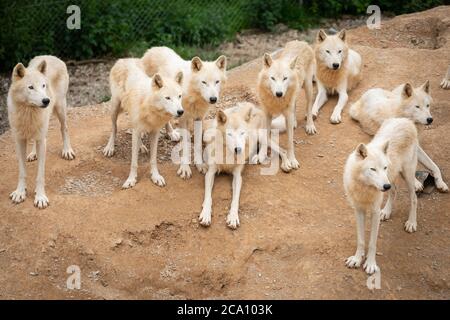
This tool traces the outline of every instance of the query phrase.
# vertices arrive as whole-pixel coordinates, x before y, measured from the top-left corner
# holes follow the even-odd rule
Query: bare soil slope
[[[195,171],[192,180],[184,181],[176,176],[176,166],[166,160],[171,144],[166,138],[161,141],[160,168],[168,187],[160,188],[150,182],[148,157],[141,157],[138,184],[131,190],[121,190],[121,184],[128,175],[131,143],[125,115],[119,121],[119,153],[111,159],[104,158],[100,151],[107,141],[110,128],[108,104],[70,110],[70,132],[77,159],[70,162],[60,159],[61,140],[57,121],[53,118],[48,140],[47,191],[51,204],[48,209],[39,212],[32,204],[36,163],[28,164],[28,199],[20,205],[13,205],[7,197],[16,186],[17,166],[10,131],[0,136],[1,185],[0,190],[0,298],[90,298],[94,299],[133,298],[263,298],[416,299],[421,298],[450,299],[450,195],[436,193],[420,196],[418,206],[418,231],[411,235],[402,230],[409,210],[405,186],[401,185],[392,220],[381,224],[378,246],[382,289],[371,293],[366,286],[367,275],[361,270],[347,270],[343,261],[355,250],[355,224],[352,210],[345,200],[341,179],[345,158],[358,143],[370,140],[348,116],[345,108],[343,124],[331,125],[328,118],[337,100],[333,97],[324,107],[316,123],[319,133],[312,137],[306,136],[302,126],[295,131],[296,153],[302,168],[289,174],[279,173],[274,176],[262,176],[255,165],[245,170],[241,201],[241,227],[233,232],[226,227],[225,220],[231,197],[231,177],[217,177],[213,198],[213,222],[210,228],[199,227],[197,220],[203,198],[203,177]],[[350,104],[367,89],[375,86],[391,88],[408,80],[418,86],[428,78],[431,82],[435,123],[420,134],[423,147],[439,165],[447,182],[450,177],[450,92],[439,89],[438,85],[450,61],[450,6],[398,17],[383,24],[381,30],[371,31],[364,27],[349,31],[349,40],[362,55],[364,79],[350,95]],[[255,101],[254,88],[260,64],[259,59],[231,71],[221,106],[226,108],[239,100]],[[77,291],[66,290],[67,268],[71,265],[81,266],[82,289]],[[305,112],[303,93],[298,107],[299,119]]]

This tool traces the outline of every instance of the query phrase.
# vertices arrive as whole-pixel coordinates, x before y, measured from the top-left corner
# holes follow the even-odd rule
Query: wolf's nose
[[[177,110],[177,114],[178,116],[182,116],[184,112],[184,110],[180,109],[181,110]]]
[[[334,70],[337,70],[339,68],[340,64],[338,63],[333,63],[333,65],[332,65]]]
[[[45,98],[41,100],[43,101],[42,102],[44,106],[48,106],[49,102],[50,104],[50,99],[49,98]]]
[[[279,91],[277,91],[276,94],[277,97],[282,97],[283,93]]]
[[[384,184],[383,187],[384,190],[386,191],[390,189],[391,187],[391,185],[389,184]]]
[[[433,118],[432,117],[428,117],[430,118],[427,118],[427,124],[431,124],[433,122]]]
[[[210,99],[210,103],[214,103],[213,104],[217,102],[217,97],[210,97],[209,101]]]
[[[237,154],[241,153],[242,149],[241,147],[235,147],[235,153]]]

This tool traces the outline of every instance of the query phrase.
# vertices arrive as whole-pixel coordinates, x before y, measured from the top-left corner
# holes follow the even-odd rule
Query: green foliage
[[[41,54],[52,54],[67,59],[86,59],[96,57],[133,55],[140,56],[149,46],[164,45],[177,48],[183,56],[189,57],[200,52],[214,57],[218,55],[215,48],[223,41],[233,38],[236,33],[244,28],[258,28],[264,30],[273,30],[277,24],[283,23],[292,28],[303,29],[318,23],[321,17],[337,17],[343,14],[364,14],[368,4],[378,4],[384,12],[388,11],[396,14],[422,10],[438,5],[443,4],[445,0],[401,0],[397,1],[345,0],[169,0],[119,0],[109,1],[87,0],[22,0],[0,5],[0,13],[2,29],[0,33],[0,72],[9,71],[19,61],[26,62],[34,56]],[[74,2],[81,8],[81,30],[69,30],[65,27],[68,16],[66,8]]]

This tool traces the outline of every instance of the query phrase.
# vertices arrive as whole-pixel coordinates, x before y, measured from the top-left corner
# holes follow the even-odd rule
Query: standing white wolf
[[[15,66],[12,75],[12,83],[8,93],[7,104],[10,124],[15,141],[19,168],[19,178],[17,188],[10,196],[14,203],[20,203],[26,199],[26,170],[25,166],[27,142],[33,141],[33,150],[28,157],[29,162],[38,158],[38,170],[37,174],[34,205],[40,209],[47,208],[49,201],[45,192],[45,176],[46,138],[50,116],[54,110],[61,124],[61,133],[63,141],[62,158],[69,160],[74,159],[75,154],[71,146],[67,130],[66,115],[67,104],[66,99],[69,81],[69,77],[65,63],[54,56],[37,56],[30,61],[27,69],[20,63]]]
[[[324,30],[320,30],[317,36],[315,48],[315,56],[317,67],[316,76],[318,91],[313,107],[312,113],[316,118],[320,109],[328,99],[328,94],[338,94],[339,98],[330,119],[331,123],[336,124],[341,123],[341,113],[348,100],[348,91],[355,87],[361,78],[361,70],[362,60],[360,54],[349,48],[346,39],[346,30],[341,30],[337,35],[327,35]]]
[[[365,215],[371,215],[371,230],[367,258],[364,264],[364,268],[367,273],[371,274],[379,270],[375,260],[376,254],[376,244],[380,219],[387,219],[391,216],[393,202],[395,197],[395,181],[401,175],[407,184],[410,201],[410,210],[409,217],[405,224],[405,231],[410,232],[416,231],[417,225],[417,197],[415,191],[415,172],[417,164],[417,131],[412,121],[405,118],[393,118],[385,121],[373,139],[368,145],[360,144],[349,157],[345,166],[343,179],[345,191],[350,204],[354,207],[356,213],[357,231],[357,249],[355,254],[347,259],[346,263],[348,267],[360,267],[365,251]],[[389,195],[385,207],[381,210],[384,192],[389,191]]]
[[[166,77],[156,74],[150,79],[143,71],[139,59],[119,59],[111,70],[110,76],[112,119],[112,132],[108,143],[104,150],[105,156],[112,156],[114,152],[115,141],[117,132],[117,119],[119,114],[124,111],[128,112],[131,119],[132,129],[132,156],[130,173],[128,178],[123,185],[123,188],[130,188],[136,185],[137,179],[138,157],[140,148],[142,144],[141,137],[142,132],[148,132],[151,140],[150,153],[151,181],[160,187],[165,186],[165,180],[159,173],[157,166],[157,149],[160,129],[171,119],[183,115],[182,100],[182,91],[183,73],[179,72],[172,78]]]
[[[242,178],[241,174],[245,166],[245,162],[248,158],[256,153],[258,139],[260,134],[266,134],[260,130],[264,128],[265,122],[265,117],[262,111],[250,103],[239,103],[234,107],[224,110],[226,111],[219,110],[215,119],[206,121],[205,126],[204,140],[207,144],[205,151],[205,160],[207,168],[205,176],[205,195],[201,213],[199,219],[201,225],[208,227],[211,223],[212,199],[212,190],[216,173],[224,172],[233,174],[232,190],[233,194],[230,210],[226,220],[228,227],[234,229],[238,227],[240,223],[238,214],[240,193],[242,182]]]
[[[283,171],[287,172],[293,169],[297,169],[299,164],[295,156],[294,147],[294,129],[297,125],[296,114],[296,103],[301,87],[305,86],[307,111],[307,121],[305,129],[308,134],[312,134],[316,133],[312,115],[312,81],[314,69],[314,58],[312,49],[306,42],[292,41],[287,43],[284,49],[273,59],[270,54],[266,53],[263,58],[263,67],[258,77],[257,92],[262,108],[266,116],[266,129],[269,137],[272,119],[281,114],[285,119],[288,138],[287,158],[282,161],[281,167]],[[261,162],[265,161],[265,155],[261,154],[260,159]],[[260,150],[266,150],[265,147]]]
[[[227,61],[226,57],[222,55],[213,62],[203,61],[198,57],[194,57],[190,62],[183,59],[171,49],[167,47],[153,47],[147,51],[141,60],[144,69],[147,75],[151,76],[157,72],[165,76],[172,77],[177,73],[182,71],[184,76],[183,87],[183,99],[182,104],[185,112],[179,121],[180,128],[189,131],[193,121],[200,121],[204,119],[210,105],[214,105],[219,101],[221,89],[226,80],[226,67]],[[181,178],[187,179],[193,175],[187,160],[190,154],[183,154],[183,160],[177,173]],[[180,134],[174,130],[169,122],[166,126],[166,130],[173,141],[178,141],[180,138]],[[198,164],[197,168],[201,171],[202,166]],[[201,157],[201,154],[197,154],[195,158]],[[201,136],[196,138],[201,140]]]
[[[431,114],[431,106],[432,100],[430,93],[429,81],[427,81],[418,88],[413,88],[409,83],[403,84],[390,91],[379,88],[371,89],[364,93],[362,97],[351,106],[349,112],[351,117],[360,123],[364,131],[372,136],[385,120],[394,117],[405,117],[417,123],[428,125],[433,122],[433,118]],[[448,192],[448,187],[443,180],[440,170],[438,167],[418,144],[417,152],[418,154],[418,161],[431,171],[436,183],[436,187],[443,192]],[[421,190],[424,186],[416,179],[416,189]]]

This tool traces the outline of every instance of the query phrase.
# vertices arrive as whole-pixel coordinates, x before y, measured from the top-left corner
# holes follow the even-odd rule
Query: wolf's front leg
[[[159,130],[153,130],[149,135],[151,141],[150,160],[151,178],[152,182],[161,187],[164,187],[166,184],[164,178],[159,173],[157,166],[157,150],[159,135]]]
[[[252,159],[255,163],[267,164],[269,161],[268,153],[268,149],[270,138],[271,127],[272,119],[272,115],[265,113],[264,126],[264,128],[260,129],[264,132],[261,134],[259,134],[260,142],[260,146],[258,154],[257,161],[254,161],[257,159]]]
[[[396,196],[396,187],[392,182],[391,187],[391,188],[388,192],[388,198],[386,203],[384,207],[381,211],[380,217],[381,221],[387,220],[390,219],[393,207],[393,203],[395,202]]]
[[[296,158],[295,156],[294,143],[294,120],[291,112],[288,111],[284,113],[284,114],[286,118],[287,129],[288,145],[287,154],[288,152],[288,158],[290,163],[290,167],[293,169],[298,169],[299,167],[299,163]]]
[[[365,212],[358,209],[355,213],[356,220],[357,240],[357,247],[355,255],[352,256],[347,259],[346,262],[347,267],[352,268],[358,268],[361,264],[364,256],[365,244]]]
[[[40,209],[44,209],[49,205],[49,201],[46,195],[45,190],[45,172],[46,150],[46,141],[45,137],[36,141],[37,154],[38,158],[38,168],[36,182],[35,196],[34,205]]]
[[[312,135],[316,134],[317,132],[314,123],[312,111],[312,107],[313,101],[312,103],[313,90],[312,77],[309,79],[305,79],[304,85],[305,91],[307,108],[307,112],[305,130],[307,134]]]
[[[203,226],[209,226],[211,223],[212,200],[212,192],[214,181],[215,176],[217,169],[215,165],[211,164],[208,169],[205,175],[205,188],[204,201],[202,206],[202,210],[199,217],[199,223]]]
[[[29,144],[31,144],[32,148],[31,152],[28,154],[27,159],[28,162],[32,162],[36,160],[37,160],[37,153],[36,146],[36,142],[35,140],[31,140]]]
[[[187,120],[183,118],[180,122],[181,133],[182,137],[181,140],[182,146],[182,150],[181,163],[177,173],[182,179],[188,179],[192,177],[192,172],[190,166],[191,146],[191,142],[189,126]]]
[[[326,88],[324,87],[320,81],[317,81],[317,84],[318,92],[312,108],[312,114],[315,119],[318,115],[319,111],[326,102],[328,100]]]
[[[132,155],[130,171],[129,176],[125,182],[122,186],[122,188],[126,189],[134,187],[137,181],[138,158],[139,154],[140,140],[140,136],[141,132],[137,129],[133,129],[132,132]]]
[[[16,190],[11,193],[10,197],[14,203],[20,203],[24,201],[26,197],[26,169],[25,165],[26,157],[26,149],[27,141],[24,139],[16,139],[16,154],[18,161],[19,169],[19,173],[18,182]]]
[[[421,163],[428,169],[432,172],[432,176],[434,177],[436,186],[440,192],[448,192],[448,187],[444,181],[443,180],[440,169],[419,145],[417,147],[417,151],[418,161]]]
[[[239,208],[240,193],[242,184],[242,175],[243,165],[236,167],[233,171],[233,175],[232,190],[233,194],[232,196],[232,200],[229,213],[227,217],[227,226],[232,229],[236,229],[240,225],[239,218],[238,214]]]
[[[347,103],[348,102],[347,85],[348,84],[343,84],[338,90],[337,89],[339,97],[338,102],[334,109],[330,119],[330,123],[337,124],[341,122],[341,114],[343,109]]]
[[[380,220],[380,204],[378,204],[372,209],[371,224],[371,228],[369,244],[367,258],[363,266],[367,274],[372,274],[380,270],[376,263],[376,247],[378,235]]]
[[[165,125],[166,131],[167,133],[171,140],[171,141],[176,142],[180,141],[181,136],[177,129],[173,129],[173,127],[170,121]]]

